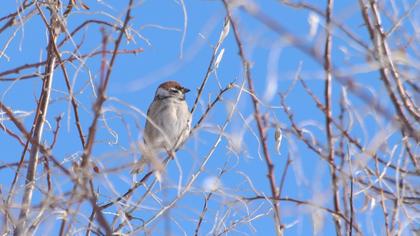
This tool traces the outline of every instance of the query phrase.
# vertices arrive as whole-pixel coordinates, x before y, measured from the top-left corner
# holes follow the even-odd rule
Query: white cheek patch
[[[162,88],[158,88],[157,92],[156,93],[157,96],[165,97],[170,96],[170,95],[169,91],[166,90]]]

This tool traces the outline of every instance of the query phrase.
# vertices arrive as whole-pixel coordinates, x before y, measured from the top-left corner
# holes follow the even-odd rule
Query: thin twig
[[[37,3],[36,6],[46,25],[49,30],[49,43],[48,48],[47,63],[44,74],[42,89],[34,122],[33,138],[39,143],[42,141],[44,124],[45,124],[52,87],[53,78],[56,59],[53,49],[53,46],[57,36],[52,28],[56,27],[54,24],[57,10],[56,6],[50,5],[50,11],[52,12],[50,22],[50,28],[48,25],[42,11]],[[35,175],[38,163],[39,153],[39,145],[31,145],[28,168],[25,183],[26,184],[21,206],[22,207],[19,216],[19,223],[16,228],[14,234],[17,235],[25,234],[27,218],[30,208],[35,182]]]
[[[325,211],[329,213],[334,217],[338,217],[342,219],[347,223],[350,224],[350,220],[345,216],[340,213],[337,213],[335,210],[324,207],[312,202],[303,200],[299,200],[294,198],[286,197],[282,197],[284,198],[279,198],[275,200],[282,201],[291,202],[295,203],[299,205],[306,205],[320,209]],[[249,201],[259,200],[263,200],[267,198],[266,196],[256,196],[252,197],[242,197],[242,200]],[[361,232],[359,228],[355,225],[351,225],[349,226],[353,228],[359,233]]]
[[[417,141],[420,141],[420,132],[418,132],[406,118],[405,116],[400,116],[402,115],[400,107],[396,106],[398,117],[397,119],[393,113],[389,111],[377,102],[372,101],[371,96],[365,91],[357,86],[356,85],[353,78],[339,74],[333,69],[337,67],[332,64],[332,75],[336,78],[338,82],[344,85],[354,94],[369,105],[376,111],[382,114],[386,118],[403,129],[411,137]],[[310,47],[305,41],[291,33],[282,25],[269,16],[265,14],[256,6],[252,6],[244,5],[244,10],[256,19],[277,33],[283,36],[289,42],[304,53],[313,58],[316,63],[323,65],[325,60],[319,55],[314,47]],[[394,96],[393,100],[396,101]]]
[[[101,114],[102,107],[106,100],[106,92],[116,58],[118,54],[117,52],[121,42],[126,29],[131,18],[131,12],[133,5],[134,0],[129,0],[123,26],[116,41],[115,40],[114,50],[109,63],[104,77],[101,77],[101,82],[98,89],[98,96],[93,106],[94,114],[92,122],[89,128],[88,136],[86,144],[83,152],[81,165],[84,175],[86,175],[87,168],[92,151],[96,134],[97,124],[99,117]],[[89,200],[92,205],[98,222],[100,223],[101,227],[105,229],[107,235],[111,235],[112,231],[101,210],[102,210],[97,204],[95,194],[92,188],[92,182],[91,185],[91,191]],[[87,184],[87,176],[84,177],[84,183]]]
[[[251,96],[253,106],[254,110],[254,118],[257,124],[260,142],[262,146],[266,165],[267,165],[267,176],[269,183],[271,191],[272,197],[272,201],[274,213],[274,219],[276,227],[276,235],[283,235],[283,226],[281,222],[280,212],[278,203],[276,199],[279,195],[277,187],[276,187],[274,171],[274,165],[271,159],[267,144],[266,127],[264,127],[263,120],[259,108],[258,101],[255,96]],[[244,72],[248,85],[249,92],[255,95],[255,92],[252,77],[251,79],[250,63],[246,58],[236,21],[232,16],[230,7],[226,0],[222,0],[228,17],[231,23],[237,45],[239,50],[239,54],[241,59]]]
[[[332,0],[327,0],[326,14],[326,37],[324,55],[325,86],[324,89],[325,115],[326,120],[325,124],[328,147],[328,158],[330,163],[334,163],[334,143],[332,131],[332,114],[331,101],[332,79],[332,64],[331,59],[332,37],[332,25],[331,21],[334,1]],[[337,174],[335,169],[335,165],[330,165],[331,178],[332,188],[332,193],[334,205],[334,210],[338,213],[340,213],[339,198],[339,193],[337,179]],[[341,227],[339,219],[333,218],[335,223],[336,235],[341,235]]]

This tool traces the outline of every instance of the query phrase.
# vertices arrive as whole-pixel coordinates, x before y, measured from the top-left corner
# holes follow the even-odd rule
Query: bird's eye
[[[169,91],[172,93],[180,93],[180,90],[179,90],[175,88],[171,88]]]

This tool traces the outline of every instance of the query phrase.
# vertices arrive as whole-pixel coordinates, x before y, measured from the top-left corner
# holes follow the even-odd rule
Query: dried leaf
[[[93,169],[95,173],[99,174],[100,172],[100,171],[97,165],[94,164]]]
[[[207,177],[204,181],[202,187],[205,192],[212,192],[216,191],[220,188],[221,184],[220,180],[219,178],[215,176],[210,176],[212,177]]]
[[[370,205],[370,210],[371,210],[376,206],[376,202],[375,198],[371,198]]]
[[[222,48],[222,49],[218,55],[214,63],[214,68],[212,69],[216,70],[218,68],[219,64],[223,57],[224,53],[224,48]]]
[[[230,23],[228,18],[226,16],[225,20],[224,27],[221,33],[218,41],[215,48],[215,52],[217,52],[220,46],[225,39],[229,33],[230,29]]]
[[[223,30],[220,35],[219,40],[219,42],[223,42],[225,38],[226,38],[229,33],[230,29],[230,22],[228,18],[226,18],[225,21]]]
[[[85,10],[90,10],[90,9],[86,4],[82,3],[81,2],[81,7]]]
[[[321,210],[317,209],[313,209],[311,212],[312,221],[314,233],[314,235],[318,235],[322,230],[324,226],[324,215],[323,215]]]
[[[308,22],[310,26],[310,28],[309,37],[313,38],[316,34],[318,30],[320,19],[318,15],[312,12],[310,12],[308,18]]]
[[[275,145],[277,153],[280,154],[280,150],[282,139],[282,131],[280,125],[276,125],[275,134]]]
[[[160,171],[158,170],[157,169],[154,173],[156,180],[160,183],[162,183],[162,175]]]
[[[366,211],[369,207],[369,202],[371,206],[372,204],[372,199],[374,199],[370,196],[366,194],[364,196],[364,200],[362,208],[359,210],[362,212]]]
[[[146,162],[144,158],[140,159],[137,163],[136,161],[133,165],[133,167],[130,173],[133,174],[137,174],[143,172],[144,169],[147,163]]]

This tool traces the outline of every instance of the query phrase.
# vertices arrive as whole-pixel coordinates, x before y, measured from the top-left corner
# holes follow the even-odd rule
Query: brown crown
[[[178,82],[174,81],[168,81],[163,83],[158,87],[160,88],[164,88],[162,89],[169,90],[170,88],[174,88],[180,91],[184,94],[189,92],[190,90],[186,88],[181,86]]]
[[[183,88],[178,82],[174,81],[167,81],[165,82],[161,84],[160,84],[159,88],[162,88],[168,90],[171,88],[175,88],[182,91]]]

